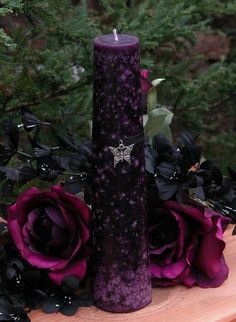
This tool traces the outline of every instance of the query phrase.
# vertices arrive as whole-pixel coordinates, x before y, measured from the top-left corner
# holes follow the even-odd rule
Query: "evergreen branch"
[[[23,102],[15,106],[5,110],[8,112],[17,111],[22,108],[27,108],[38,105],[45,101],[52,99],[55,99],[61,96],[67,95],[69,93],[76,90],[81,87],[88,85],[88,81],[87,81],[82,84],[80,83],[75,84],[77,85],[69,86],[67,87],[63,86],[56,90],[51,93],[47,94],[41,98],[36,98],[33,100],[27,102]]]

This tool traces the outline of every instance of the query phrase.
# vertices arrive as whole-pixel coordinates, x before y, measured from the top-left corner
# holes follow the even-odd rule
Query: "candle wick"
[[[119,41],[118,35],[117,34],[117,30],[115,29],[113,29],[113,33],[114,39],[115,41]]]

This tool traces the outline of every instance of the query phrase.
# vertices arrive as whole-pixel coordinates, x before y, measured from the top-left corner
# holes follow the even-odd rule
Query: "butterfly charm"
[[[114,157],[114,168],[120,162],[126,161],[127,162],[130,164],[131,164],[131,153],[133,149],[134,144],[127,146],[124,145],[122,140],[120,140],[120,143],[118,147],[117,148],[113,147],[109,147],[110,151],[111,151]]]

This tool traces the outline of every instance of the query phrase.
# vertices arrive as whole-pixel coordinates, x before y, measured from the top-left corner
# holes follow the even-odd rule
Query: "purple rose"
[[[214,211],[195,204],[181,204],[174,201],[169,201],[161,202],[157,199],[153,202],[149,203],[150,210],[149,211],[149,238],[150,268],[153,284],[155,286],[164,286],[169,285],[182,284],[190,287],[197,284],[202,287],[217,287],[223,283],[228,277],[228,268],[224,259],[223,252],[225,245],[223,238],[223,233],[229,221]]]
[[[86,271],[87,259],[88,251],[87,244],[89,237],[89,229],[88,225],[89,219],[89,209],[85,203],[77,197],[64,191],[60,186],[53,186],[50,192],[42,192],[35,188],[31,188],[20,195],[17,199],[15,204],[11,205],[8,209],[8,229],[13,239],[23,258],[30,264],[38,268],[48,270],[49,276],[54,283],[60,285],[64,277],[71,275],[77,276],[80,280],[84,278]]]
[[[144,69],[142,69],[141,72],[141,86],[142,92],[143,94],[147,94],[149,90],[153,87],[152,83],[148,80],[149,72],[148,70]]]

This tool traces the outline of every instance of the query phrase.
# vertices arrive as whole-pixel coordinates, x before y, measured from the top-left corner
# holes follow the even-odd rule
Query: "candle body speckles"
[[[149,263],[147,252],[145,206],[145,180],[142,112],[142,101],[140,79],[139,46],[137,37],[126,35],[119,35],[119,41],[114,41],[111,34],[95,38],[94,47],[94,99],[93,122],[93,156],[94,162],[93,205],[93,289],[96,306],[104,310],[115,312],[131,312],[146,306],[151,300],[151,287],[150,276],[148,267]],[[118,162],[114,162],[114,148],[116,148],[117,158]],[[131,138],[139,137],[136,141]]]

